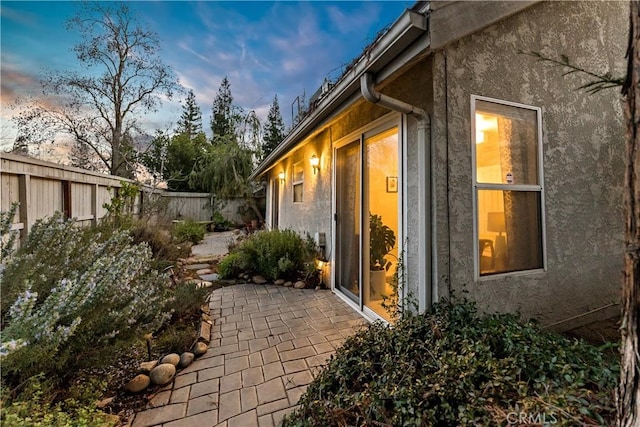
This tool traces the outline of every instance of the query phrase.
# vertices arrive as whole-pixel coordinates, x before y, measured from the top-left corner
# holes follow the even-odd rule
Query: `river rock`
[[[289,281],[286,282],[282,285],[285,287],[289,287],[293,286],[293,282]]]
[[[196,271],[196,274],[199,275],[204,275],[212,273],[212,270],[208,268],[204,268],[206,269],[201,269]]]
[[[169,363],[162,363],[152,370],[149,376],[151,381],[153,384],[162,386],[170,383],[173,379],[176,373],[176,368],[173,364]]]
[[[253,282],[256,284],[266,284],[267,282],[267,281],[263,276],[259,275],[253,277]]]
[[[149,375],[148,374],[158,365],[158,363],[157,359],[153,361],[145,362],[140,363],[139,370],[140,373]]]
[[[196,286],[196,288],[207,288],[212,286],[213,284],[212,282],[208,281],[200,281]]]
[[[292,286],[297,289],[301,289],[305,288],[306,285],[304,281],[298,281]]]
[[[285,281],[282,279],[277,279],[274,283],[275,285],[280,286],[284,285]]]
[[[208,347],[205,343],[201,342],[197,342],[194,347],[193,352],[196,357],[201,355],[205,353],[208,349]]]
[[[150,377],[143,374],[139,374],[127,383],[124,387],[125,390],[131,393],[138,393],[146,389],[150,384]]]
[[[180,357],[177,353],[173,353],[167,355],[162,358],[160,362],[161,364],[165,363],[169,363],[175,366],[179,365]]]
[[[103,409],[113,402],[113,401],[115,398],[115,396],[113,397],[106,398],[101,400],[96,403],[96,407],[99,409]]]
[[[180,355],[180,359],[177,367],[182,369],[188,367],[193,361],[195,357],[194,353],[189,352],[185,352]]]

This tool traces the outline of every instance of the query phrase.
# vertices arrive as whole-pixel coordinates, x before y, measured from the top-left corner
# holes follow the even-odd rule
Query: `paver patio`
[[[221,288],[213,292],[210,305],[213,324],[209,351],[185,369],[179,372],[174,382],[156,395],[150,402],[150,407],[135,416],[131,427],[153,426],[174,427],[225,427],[278,426],[284,416],[292,410],[314,375],[342,342],[366,321],[330,291],[301,290],[272,285],[243,284]]]

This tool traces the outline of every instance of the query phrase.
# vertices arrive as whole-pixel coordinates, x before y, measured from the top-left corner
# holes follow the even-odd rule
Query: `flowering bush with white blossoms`
[[[61,376],[73,369],[89,365],[108,356],[109,347],[126,341],[138,334],[155,330],[171,315],[166,310],[171,297],[168,291],[168,279],[150,268],[151,252],[147,245],[133,245],[128,232],[119,230],[106,237],[93,230],[80,228],[58,214],[35,224],[26,243],[8,261],[0,278],[2,297],[2,332],[0,352],[3,368],[2,376],[23,379],[42,372],[53,372]]]

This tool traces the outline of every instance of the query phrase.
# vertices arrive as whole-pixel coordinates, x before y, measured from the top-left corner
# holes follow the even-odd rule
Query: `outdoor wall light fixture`
[[[319,170],[320,159],[319,157],[314,154],[313,154],[310,159],[311,167],[312,165],[314,175],[317,174],[318,168]]]
[[[279,172],[278,177],[281,183],[284,183],[285,179],[285,173],[286,172],[283,171]]]

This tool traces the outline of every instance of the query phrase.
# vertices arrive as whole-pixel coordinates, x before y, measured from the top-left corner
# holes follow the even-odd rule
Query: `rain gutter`
[[[434,213],[435,215],[434,201],[432,197],[432,181],[431,172],[434,168],[432,155],[431,122],[429,115],[424,109],[374,90],[375,78],[371,73],[365,73],[360,80],[362,96],[368,101],[394,111],[413,116],[417,119],[418,181],[419,179],[418,212],[418,292],[419,311],[424,311],[430,305],[437,300],[437,288],[434,273],[437,265],[435,255],[436,251],[435,242],[435,229],[431,229],[435,224]],[[427,295],[427,282],[431,290],[430,295]],[[420,286],[423,282],[426,286]]]

